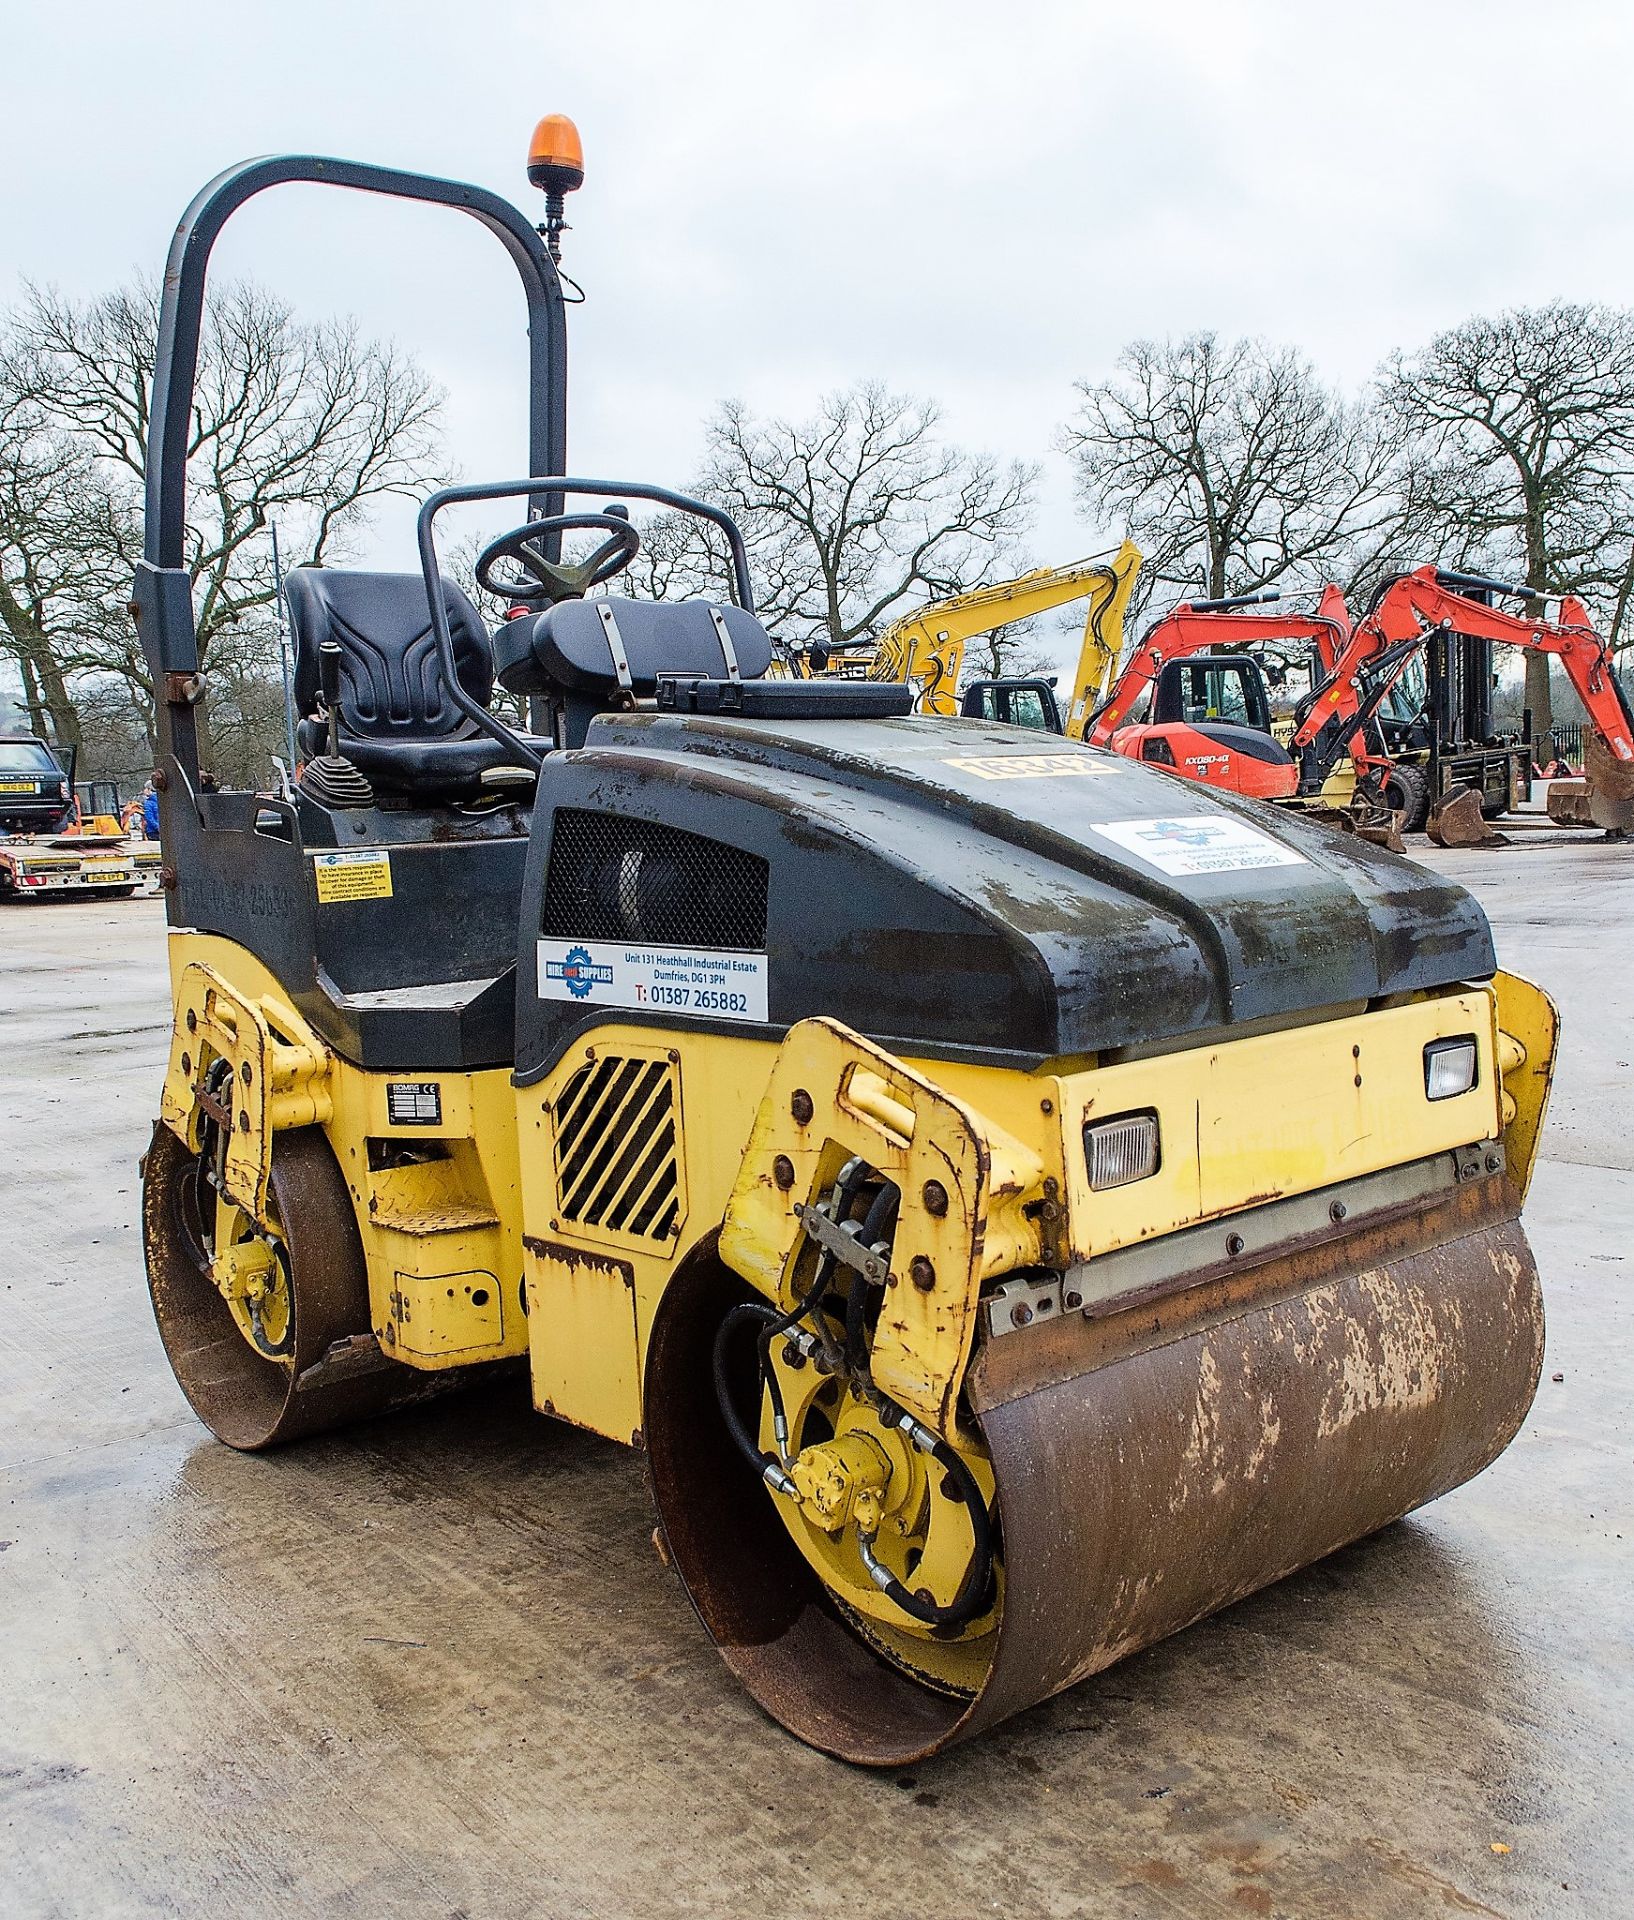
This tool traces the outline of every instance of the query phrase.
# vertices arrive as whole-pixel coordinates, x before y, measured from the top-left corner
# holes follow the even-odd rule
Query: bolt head
[[[916,1255],[909,1266],[910,1277],[915,1288],[922,1293],[927,1293],[934,1289],[936,1277],[933,1263],[923,1255]]]
[[[1032,1309],[1024,1303],[1018,1303],[1012,1308],[1011,1317],[1012,1325],[1018,1328],[1028,1325],[1033,1317]]]
[[[791,1098],[790,1111],[795,1123],[802,1127],[810,1123],[814,1114],[814,1105],[811,1095],[804,1089],[796,1089]]]
[[[787,1155],[779,1155],[775,1157],[772,1170],[775,1183],[780,1190],[786,1191],[793,1187],[795,1176],[795,1170],[792,1162]]]
[[[922,1191],[922,1201],[926,1212],[936,1218],[946,1217],[949,1205],[949,1197],[945,1186],[939,1181],[933,1179],[925,1182]]]

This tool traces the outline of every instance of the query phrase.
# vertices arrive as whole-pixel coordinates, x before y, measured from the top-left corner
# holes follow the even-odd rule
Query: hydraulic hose
[[[962,1501],[970,1517],[973,1539],[971,1558],[954,1600],[944,1607],[909,1590],[872,1552],[874,1535],[858,1533],[859,1552],[872,1581],[893,1603],[919,1621],[934,1628],[959,1627],[984,1611],[991,1602],[993,1551],[991,1519],[984,1496],[966,1462],[946,1440],[932,1434],[900,1409],[897,1423],[909,1433],[911,1439],[943,1468],[953,1484],[953,1496]]]
[[[855,1378],[868,1379],[865,1314],[867,1301],[866,1283],[860,1271],[854,1269],[846,1299],[845,1330],[845,1356],[848,1369]],[[900,1203],[900,1190],[888,1181],[880,1189],[870,1206],[858,1236],[859,1241],[871,1251],[894,1230],[895,1217]]]
[[[763,1302],[743,1302],[731,1309],[723,1319],[716,1333],[713,1349],[713,1380],[722,1417],[734,1442],[762,1479],[778,1493],[793,1494],[796,1489],[781,1461],[763,1453],[740,1417],[733,1399],[727,1361],[727,1351],[733,1330],[748,1319],[776,1322],[780,1317],[777,1309]],[[774,1389],[774,1421],[782,1412],[781,1395]]]
[[[796,1305],[784,1312],[764,1301],[741,1302],[725,1315],[715,1335],[712,1356],[713,1381],[722,1418],[735,1445],[771,1490],[786,1497],[798,1497],[789,1470],[789,1430],[781,1386],[771,1359],[772,1343],[818,1309],[812,1333],[840,1373],[872,1401],[886,1425],[899,1427],[919,1450],[937,1462],[951,1484],[946,1490],[965,1505],[972,1526],[972,1554],[956,1596],[946,1607],[909,1590],[873,1552],[874,1534],[857,1531],[859,1553],[870,1579],[902,1612],[932,1628],[954,1628],[979,1615],[990,1603],[993,1567],[992,1523],[982,1491],[965,1461],[950,1444],[872,1388],[866,1364],[865,1285],[860,1272],[854,1272],[845,1305],[846,1334],[843,1356],[835,1348],[819,1313],[832,1268],[832,1255],[821,1251],[812,1283]],[[771,1400],[778,1458],[762,1451],[734,1404],[728,1351],[734,1331],[750,1320],[759,1323],[758,1350],[760,1385]],[[859,1243],[871,1247],[891,1233],[900,1203],[900,1189],[886,1181],[875,1196],[859,1229]],[[831,1217],[843,1222],[855,1202],[866,1168],[856,1159],[844,1166],[830,1197]]]

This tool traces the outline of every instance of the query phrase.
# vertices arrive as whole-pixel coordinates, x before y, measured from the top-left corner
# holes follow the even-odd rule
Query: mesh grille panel
[[[541,932],[549,938],[626,941],[730,950],[758,950],[766,945],[768,865],[764,859],[723,843],[661,824],[587,810],[561,809],[555,814]]]
[[[613,1056],[588,1065],[567,1084],[556,1106],[555,1149],[559,1215],[564,1220],[654,1240],[668,1238],[678,1214],[674,1068],[668,1061]]]

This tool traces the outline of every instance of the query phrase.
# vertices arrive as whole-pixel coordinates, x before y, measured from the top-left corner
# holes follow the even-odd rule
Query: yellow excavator
[[[878,635],[870,650],[810,648],[796,657],[792,677],[856,679],[914,686],[918,712],[954,717],[962,711],[1078,736],[1121,651],[1123,620],[1142,558],[1136,546],[1126,541],[1115,554],[1095,556],[1054,567],[1045,567],[931,603],[893,622]],[[966,645],[971,639],[1083,598],[1089,602],[1073,697],[1065,726],[1044,716],[1054,708],[1054,691],[1046,681],[977,681],[960,700],[959,685]]]

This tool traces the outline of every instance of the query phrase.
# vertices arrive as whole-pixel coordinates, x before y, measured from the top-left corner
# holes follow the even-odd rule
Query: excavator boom
[[[1250,613],[1245,608],[1276,597],[1274,593],[1240,597],[1224,602],[1186,602],[1174,608],[1149,630],[1119,673],[1109,693],[1077,731],[1091,745],[1104,746],[1127,719],[1165,664],[1172,660],[1206,652],[1222,644],[1236,651],[1276,642],[1301,641],[1314,642],[1324,671],[1331,675],[1351,640],[1350,622],[1342,591],[1332,583],[1325,585],[1315,614]]]
[[[1122,620],[1142,558],[1136,546],[1126,541],[1116,553],[1034,570],[1010,580],[980,587],[930,604],[893,622],[879,634],[865,677],[874,681],[912,682],[921,711],[951,716],[959,712],[957,693],[966,643],[976,637],[1085,597],[1089,605],[1074,691],[1074,714],[1098,691],[1122,646]],[[1078,737],[1069,721],[1067,732]]]
[[[1558,657],[1611,761],[1634,770],[1634,724],[1611,669],[1609,651],[1592,626],[1586,607],[1575,595],[1563,596],[1556,620],[1524,618],[1470,597],[1470,586],[1500,587],[1424,566],[1387,582],[1357,625],[1326,683],[1317,689],[1298,721],[1292,743],[1296,753],[1316,742],[1325,729],[1359,720],[1367,669],[1394,653],[1382,686],[1373,674],[1375,695],[1400,675],[1425,641],[1440,629]],[[1376,760],[1358,727],[1349,745],[1359,771]]]

